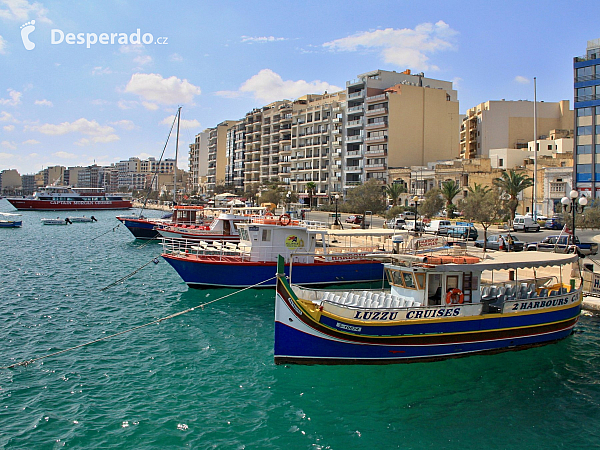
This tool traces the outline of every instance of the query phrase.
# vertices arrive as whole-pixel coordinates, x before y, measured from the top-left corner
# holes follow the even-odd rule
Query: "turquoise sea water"
[[[273,291],[269,289],[243,292],[161,323],[15,369],[0,370],[0,449],[44,449],[61,448],[94,449],[126,448],[139,449],[333,449],[600,448],[600,316],[582,316],[576,334],[555,345],[523,351],[430,363],[384,366],[275,366],[273,362]],[[160,255],[160,245],[136,241],[122,225],[116,229],[115,212],[95,212],[99,223],[78,223],[68,226],[41,226],[41,217],[57,217],[57,213],[23,212],[23,229],[0,229],[2,262],[0,266],[0,366],[34,358],[122,331],[218,298],[234,290],[190,290],[164,261],[146,266],[131,278],[105,291],[100,290]],[[0,211],[12,210],[6,201],[0,200]],[[61,217],[82,213],[60,213]]]

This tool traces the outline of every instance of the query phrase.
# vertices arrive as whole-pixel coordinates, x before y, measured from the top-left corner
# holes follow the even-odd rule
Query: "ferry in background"
[[[42,190],[34,192],[32,196],[17,198],[7,198],[7,201],[18,210],[48,211],[61,210],[115,210],[128,209],[132,207],[132,202],[129,194],[115,193],[106,193],[103,188],[74,188],[70,186],[48,186]]]

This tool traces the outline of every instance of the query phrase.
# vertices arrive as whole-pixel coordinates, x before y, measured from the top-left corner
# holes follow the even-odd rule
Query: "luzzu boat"
[[[18,228],[22,227],[22,219],[20,219],[21,214],[7,213],[0,213],[0,228]]]
[[[278,271],[276,292],[274,360],[278,364],[381,364],[428,361],[479,354],[522,349],[555,342],[570,335],[579,317],[582,301],[582,288],[579,274],[568,283],[563,283],[563,273],[579,261],[577,255],[525,252],[521,254],[496,253],[478,257],[445,255],[441,256],[395,255],[395,263],[385,264],[385,272],[391,288],[387,290],[335,291],[302,288],[289,283],[280,266]],[[559,266],[559,275],[540,276],[546,266]]]
[[[319,285],[370,282],[381,282],[383,277],[383,266],[381,262],[365,256],[375,251],[384,254],[378,243],[372,242],[370,246],[360,245],[366,236],[378,236],[382,239],[394,234],[394,230],[327,230],[323,224],[294,221],[286,215],[278,217],[261,216],[253,218],[252,223],[238,224],[240,243],[214,242],[210,245],[201,241],[185,239],[164,239],[163,244],[163,257],[190,287],[229,287],[242,288],[259,284],[263,287],[275,286],[274,274],[278,255],[284,255],[287,273],[293,272],[293,280],[300,285]],[[334,240],[339,244],[344,237],[360,241],[359,245],[335,245]]]

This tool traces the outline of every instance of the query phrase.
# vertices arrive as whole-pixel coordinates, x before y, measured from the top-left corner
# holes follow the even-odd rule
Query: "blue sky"
[[[572,57],[585,54],[587,40],[600,38],[600,1],[580,1],[354,1],[185,1],[175,2],[107,0],[93,2],[0,0],[0,169],[16,169],[21,173],[33,173],[51,165],[109,164],[135,155],[144,158],[160,155],[177,107],[182,105],[179,166],[187,169],[187,149],[195,134],[224,120],[242,118],[247,111],[275,100],[341,88],[356,75],[376,69],[423,71],[428,77],[455,82],[461,112],[486,100],[533,100],[533,77],[537,77],[537,99],[542,101],[573,100]],[[137,44],[137,29],[148,44]],[[168,147],[167,157],[174,157],[174,146]],[[68,33],[73,33],[73,44],[67,44]],[[77,44],[77,33],[82,33],[83,44]],[[105,43],[92,42],[103,34]]]

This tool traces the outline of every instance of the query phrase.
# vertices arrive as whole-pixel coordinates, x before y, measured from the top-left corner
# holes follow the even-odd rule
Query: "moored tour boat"
[[[46,218],[42,218],[41,221],[43,225],[66,225],[71,224],[71,222],[68,217],[64,219],[58,218],[54,219]]]
[[[290,284],[279,267],[276,287],[274,360],[278,364],[382,364],[429,361],[471,355],[521,349],[555,342],[570,335],[580,315],[582,300],[582,283],[572,278],[568,284],[562,283],[563,272],[579,261],[577,255],[526,252],[522,255],[497,253],[482,258],[470,256],[443,256],[395,255],[396,262],[385,265],[386,276],[391,286],[390,290],[336,291],[303,288]],[[560,266],[560,275],[540,276],[541,267]]]
[[[281,218],[265,216],[254,217],[251,223],[238,224],[240,244],[217,242],[207,246],[202,241],[178,239],[164,239],[162,256],[190,287],[246,287],[261,283],[259,287],[275,286],[274,275],[278,255],[284,255],[286,262],[286,273],[292,274],[294,282],[303,285],[320,285],[381,281],[383,276],[382,262],[366,257],[369,252],[379,251],[379,245],[363,246],[333,246],[332,242],[342,238],[343,234],[356,237],[373,236],[390,237],[394,230],[327,230],[323,224],[308,224],[304,222],[292,221],[287,217]]]
[[[97,219],[93,216],[88,217],[84,216],[78,216],[72,217],[74,216],[69,216],[68,218],[71,222],[72,223],[80,223],[97,222]]]
[[[112,194],[107,193],[101,188],[75,188],[68,186],[47,186],[45,189],[35,192],[32,196],[19,198],[6,198],[12,205],[19,210],[37,210],[42,211],[65,210],[97,210],[106,209],[110,210],[127,209],[131,208],[132,204],[131,199],[126,197],[127,194],[120,194],[116,193]]]
[[[12,213],[0,213],[0,228],[18,228],[22,227],[22,220],[20,219],[21,215]]]

